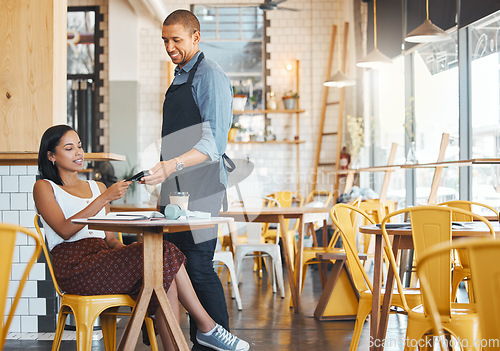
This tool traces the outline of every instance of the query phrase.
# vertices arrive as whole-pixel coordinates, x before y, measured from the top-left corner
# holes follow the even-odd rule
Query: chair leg
[[[283,276],[283,271],[281,259],[281,254],[276,254],[278,255],[273,256],[273,264],[279,289],[280,289],[281,293],[281,298],[284,299],[285,297],[284,281]]]
[[[149,317],[145,317],[145,322],[149,339],[150,340],[151,350],[154,351],[158,351],[158,346],[157,339],[155,334],[154,325],[152,319]]]
[[[350,346],[349,351],[356,351],[358,347],[363,327],[364,323],[368,316],[371,311],[371,302],[372,304],[371,298],[364,298],[361,296],[359,301],[357,313],[353,335]]]
[[[268,256],[264,258],[264,260],[268,269],[268,275],[273,292],[274,295],[277,292],[275,274],[276,274],[274,264],[274,258]]]
[[[428,328],[427,324],[416,321],[412,321],[409,316],[406,335],[405,340],[405,344],[404,351],[413,351],[417,350],[418,340],[421,340],[425,333]]]
[[[111,314],[105,313],[108,312],[117,312],[118,308],[111,308],[104,313],[100,314],[100,319],[104,343],[106,351],[112,351],[116,350],[116,329],[117,319],[115,314]]]
[[[52,351],[58,351],[60,347],[61,342],[64,329],[64,327],[67,317],[67,313],[71,310],[66,306],[61,306],[60,310],[59,311],[57,325],[52,346]]]
[[[76,327],[77,349],[77,351],[91,351],[92,341],[93,325],[88,325],[90,324],[82,321],[80,324],[75,315]]]
[[[241,296],[240,296],[238,284],[232,284],[232,296],[233,294],[237,304],[238,310],[242,310],[242,305]],[[228,269],[229,273],[230,278],[231,276],[232,281],[237,282],[236,278],[236,274],[234,264],[232,265],[228,262],[226,265]]]

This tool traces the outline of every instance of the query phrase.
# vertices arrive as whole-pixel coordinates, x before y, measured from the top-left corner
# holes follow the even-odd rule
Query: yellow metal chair
[[[59,350],[66,319],[69,314],[73,314],[75,319],[76,327],[77,351],[90,351],[92,344],[92,337],[93,327],[98,316],[100,319],[101,327],[106,351],[116,350],[116,327],[118,315],[129,315],[129,313],[119,312],[118,309],[123,306],[134,308],[136,302],[128,295],[122,294],[81,296],[63,293],[59,287],[52,266],[49,253],[40,229],[39,216],[35,215],[34,223],[38,234],[37,237],[41,243],[43,250],[56,292],[60,297],[60,306],[56,331],[52,347],[52,351]],[[158,351],[158,346],[152,319],[146,316],[145,321],[152,350]]]
[[[0,223],[0,238],[1,242],[0,249],[0,334],[0,350],[3,350],[7,334],[22,293],[23,289],[28,278],[29,273],[41,251],[41,244],[37,235],[31,231],[25,228],[16,225]],[[14,254],[16,246],[16,241],[18,237],[17,233],[22,233],[33,239],[35,244],[30,258],[26,265],[22,276],[17,286],[14,298],[11,305],[6,319],[5,317],[7,298],[9,291],[9,285]]]
[[[389,213],[395,210],[394,202],[390,201],[382,202],[377,199],[367,199],[369,200],[364,200],[360,203],[359,208],[366,212],[376,223],[381,223],[382,219]],[[363,248],[362,253],[366,254],[367,258],[364,263],[365,269],[369,269],[373,261],[374,257],[374,247],[372,239],[372,235],[365,234],[360,236],[360,242],[359,246]],[[363,225],[368,224],[368,223],[365,219]]]
[[[317,253],[328,253],[343,252],[343,249],[335,248],[335,244],[336,244],[340,235],[338,228],[336,228],[330,240],[326,246],[318,247],[319,246],[307,247],[303,247],[303,269],[301,291],[303,290],[306,276],[307,272],[307,267],[312,264],[321,264],[326,262],[317,259]],[[321,283],[323,287],[326,280],[326,272],[322,269],[320,272]],[[350,203],[351,206],[358,207],[361,201],[361,197],[359,197]],[[352,212],[352,217],[351,219],[354,224],[355,218],[355,212]],[[298,272],[298,268],[296,264],[295,271]],[[332,211],[330,211],[331,218],[333,215]]]
[[[271,198],[277,200],[282,208],[297,206],[298,207],[302,207],[304,203],[304,198],[300,193],[289,191],[280,191],[268,195],[265,197]],[[295,221],[294,225],[290,228],[289,219],[285,219],[284,223],[290,235],[288,237],[289,242],[288,243],[289,247],[293,248],[295,253],[297,248],[295,238],[295,234],[298,229],[298,220]],[[263,237],[266,242],[276,242],[276,229],[270,229],[268,224],[264,226]]]
[[[472,319],[478,318],[479,322],[480,340],[483,344],[481,345],[483,350],[494,351],[500,351],[500,304],[498,300],[498,289],[500,285],[500,266],[491,263],[496,261],[500,254],[500,241],[490,238],[481,238],[477,239],[466,239],[456,240],[451,243],[447,242],[432,247],[424,252],[420,258],[417,270],[421,283],[421,289],[428,306],[428,313],[431,317],[434,329],[440,335],[444,335],[444,330],[451,331],[442,325],[446,323],[447,315],[443,323],[436,301],[431,285],[432,283],[427,274],[429,267],[442,258],[448,259],[450,253],[458,250],[467,252],[470,262],[471,274],[475,283],[475,312],[478,316],[468,316]]]
[[[452,288],[453,286],[452,295],[452,299],[455,300],[459,285],[465,279],[466,286],[470,301],[474,301],[474,289],[472,289],[472,282],[470,279],[470,263],[466,251],[458,250],[455,253],[456,257],[454,267]],[[494,215],[498,220],[499,213],[491,206],[477,202],[462,200],[454,200],[437,204],[443,206],[458,208],[476,213],[473,209],[480,208],[484,209]],[[470,216],[454,212],[452,220],[454,221],[469,222],[474,219]]]
[[[474,340],[478,340],[478,324],[474,304],[453,303],[451,298],[452,284],[451,274],[452,270],[452,264],[451,255],[443,256],[438,259],[433,259],[431,263],[419,268],[420,258],[425,251],[434,245],[445,243],[451,243],[452,237],[452,222],[453,214],[467,215],[475,219],[482,221],[488,226],[490,232],[494,237],[494,230],[486,219],[469,211],[451,207],[431,206],[418,206],[395,211],[384,218],[381,225],[384,238],[388,241],[388,235],[386,229],[386,224],[392,217],[407,213],[410,217],[415,258],[420,274],[426,276],[430,286],[430,291],[434,297],[444,327],[452,336],[465,340],[472,346]],[[422,304],[408,311],[408,321],[406,339],[412,341],[405,344],[405,350],[416,350],[413,346],[421,340],[426,340],[426,335],[436,333],[432,319],[429,315],[429,307],[428,302],[424,296]],[[391,250],[388,256],[393,257]]]
[[[332,209],[332,220],[341,233],[348,266],[352,276],[354,285],[359,295],[358,309],[356,319],[353,335],[349,351],[357,350],[364,322],[371,312],[372,305],[373,287],[368,275],[359,257],[359,253],[356,246],[356,225],[352,220],[352,212],[359,214],[370,223],[374,225],[374,220],[364,211],[354,206],[343,204],[336,204]],[[403,288],[397,273],[397,267],[395,258],[392,252],[391,244],[388,237],[384,236],[384,243],[387,249],[388,259],[389,263],[396,273],[394,276],[399,290],[392,295],[391,306],[396,306],[406,311],[415,306],[421,304],[420,290],[411,288]],[[384,291],[382,291],[382,299],[383,301]]]

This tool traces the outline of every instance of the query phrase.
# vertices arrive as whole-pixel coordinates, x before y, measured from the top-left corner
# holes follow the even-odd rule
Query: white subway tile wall
[[[35,214],[34,209],[32,191],[36,176],[37,166],[0,166],[0,182],[1,186],[0,201],[0,219],[2,223],[9,223],[23,226],[34,231],[33,219]],[[31,271],[27,282],[23,290],[22,297],[16,310],[14,319],[8,332],[38,332],[38,315],[45,316],[45,299],[38,298],[37,280],[45,280],[45,263],[35,263]],[[34,240],[19,233],[16,243],[13,260],[14,261],[9,285],[8,300],[9,309],[18,286],[19,281],[24,271],[26,264],[34,250]]]

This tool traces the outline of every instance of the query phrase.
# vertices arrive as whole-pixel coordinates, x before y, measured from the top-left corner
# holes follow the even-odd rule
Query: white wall
[[[128,1],[120,0],[109,0],[109,37],[114,39],[109,41],[109,59],[110,63],[109,70],[109,81],[137,81],[139,77],[139,62],[138,58],[139,54],[139,35],[138,18]]]

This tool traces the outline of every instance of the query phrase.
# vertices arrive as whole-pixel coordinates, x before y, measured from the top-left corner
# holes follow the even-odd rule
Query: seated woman
[[[135,299],[140,292],[143,272],[142,244],[136,243],[125,245],[118,241],[114,233],[95,230],[88,230],[87,226],[71,223],[72,219],[89,217],[109,212],[109,203],[122,197],[131,183],[121,180],[106,189],[105,184],[79,179],[78,173],[83,168],[84,154],[78,134],[71,127],[64,125],[57,125],[46,130],[41,140],[38,158],[38,166],[41,179],[35,183],[33,194],[36,208],[41,217],[44,226],[49,248],[53,257],[53,266],[60,288],[67,293],[82,295],[117,294],[128,294]],[[179,300],[198,326],[197,338],[199,343],[215,350],[249,350],[249,344],[233,335],[213,321],[201,305],[194,291],[184,266],[185,257],[173,244],[163,241],[164,257],[164,287],[173,309],[179,320]],[[173,345],[163,318],[157,318],[155,324],[165,350],[173,350]],[[148,313],[153,316],[159,307],[158,301],[153,299],[148,308]]]

